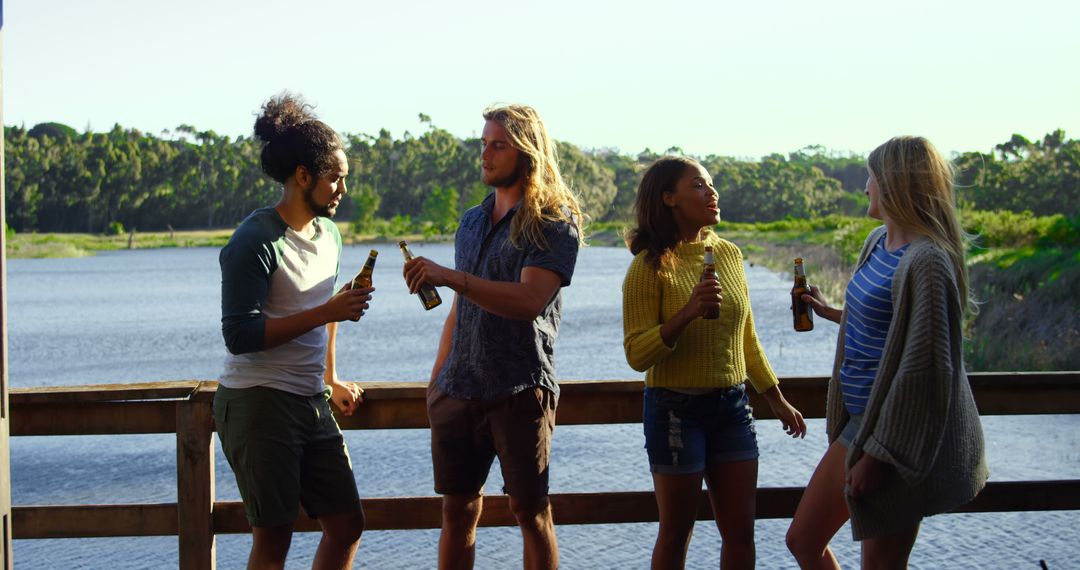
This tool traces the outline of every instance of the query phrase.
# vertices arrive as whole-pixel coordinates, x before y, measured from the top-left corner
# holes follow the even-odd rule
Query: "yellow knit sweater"
[[[674,267],[663,267],[658,273],[645,259],[645,252],[638,253],[629,267],[623,286],[624,347],[628,364],[637,371],[646,371],[646,386],[673,388],[722,388],[741,384],[748,378],[759,394],[779,383],[767,360],[754,328],[742,255],[737,246],[710,233],[704,242],[678,244],[675,249]],[[685,306],[702,273],[705,245],[713,246],[716,269],[724,295],[719,318],[714,320],[696,319],[688,325],[673,347],[668,347],[661,338],[660,327]]]

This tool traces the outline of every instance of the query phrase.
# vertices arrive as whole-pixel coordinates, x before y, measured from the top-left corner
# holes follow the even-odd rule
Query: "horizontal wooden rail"
[[[19,427],[9,435],[102,435],[176,433],[176,404],[191,398],[203,385],[216,389],[216,382],[184,381],[13,389],[8,392],[14,415],[18,415]]]
[[[177,504],[169,503],[145,505],[20,506],[14,508],[13,528],[15,539],[128,536],[177,536]],[[658,516],[655,499],[651,490],[597,493],[558,493],[551,496],[556,525],[566,525],[656,522]],[[1080,510],[1080,479],[1016,482],[992,482],[970,503],[960,508],[957,513]],[[363,500],[367,530],[437,529],[440,525],[441,497],[368,498]],[[766,487],[757,490],[757,519],[791,518],[803,491],[803,487]],[[236,501],[214,502],[213,524],[214,534],[241,534],[251,532],[241,503]],[[516,526],[505,495],[486,496],[480,527]],[[295,525],[297,531],[319,531],[318,522],[304,515],[302,511]],[[702,491],[697,519],[710,521],[713,517],[707,494]]]
[[[120,536],[178,536],[177,503],[155,504],[76,505],[70,506],[13,506],[13,538],[22,539],[115,537]]]
[[[132,385],[76,386],[65,388],[23,388],[10,390],[11,436],[175,433],[174,406],[180,401],[211,402],[217,382],[182,381]],[[1010,372],[1006,373],[972,373],[970,379],[982,415],[1049,414],[1080,414],[1080,372],[1054,372],[1046,373]],[[640,380],[562,382],[557,418],[558,425],[611,424],[636,423],[641,421],[641,396],[643,384]],[[365,382],[365,401],[360,412],[351,417],[337,417],[343,429],[396,429],[428,427],[425,404],[426,383],[420,382]],[[780,380],[786,398],[808,418],[824,418],[827,377],[785,377]],[[751,390],[751,402],[757,419],[772,419],[772,413],[765,401]]]
[[[214,501],[214,443],[211,407],[217,385],[214,381],[190,381],[51,388],[17,389],[10,390],[10,434],[14,436],[175,433],[177,441],[177,503],[56,506],[14,506],[11,513],[14,539],[138,536],[179,536],[181,568],[207,569],[216,567],[215,535],[251,532],[241,503],[233,501]],[[971,373],[970,380],[981,415],[1080,414],[1080,372],[1038,373]],[[563,381],[556,421],[561,425],[637,423],[641,421],[642,381]],[[425,382],[376,382],[364,383],[365,401],[358,415],[337,418],[343,429],[382,429],[427,428]],[[657,522],[656,506],[652,491],[565,493],[551,495],[556,525]],[[990,512],[1080,510],[1080,479],[1057,481],[992,482],[961,512]],[[440,527],[441,498],[431,496],[372,498],[363,500],[369,530],[432,529]],[[780,379],[786,398],[809,418],[824,417],[827,377],[790,377]],[[757,518],[791,518],[803,491],[801,487],[759,488]],[[484,526],[516,526],[505,495],[488,496],[480,523]],[[762,398],[750,390],[755,418],[767,419],[774,417]],[[302,514],[295,527],[300,531],[318,531],[318,523]],[[712,519],[706,492],[701,492],[698,519]]]

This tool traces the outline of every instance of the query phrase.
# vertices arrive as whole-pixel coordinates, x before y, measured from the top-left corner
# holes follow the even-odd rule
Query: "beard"
[[[316,216],[331,218],[336,214],[336,208],[331,208],[329,204],[319,204],[314,200],[313,195],[315,189],[318,181],[316,180],[307,188],[303,189],[302,194],[305,202]]]
[[[514,169],[511,173],[500,178],[493,178],[484,182],[489,186],[496,188],[504,188],[512,186],[521,181],[526,176],[527,161],[519,157]]]

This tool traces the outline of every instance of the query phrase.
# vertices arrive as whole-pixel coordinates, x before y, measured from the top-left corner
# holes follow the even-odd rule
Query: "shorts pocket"
[[[542,388],[529,388],[518,393],[510,397],[508,404],[510,413],[522,419],[537,420],[544,418],[547,414],[547,407],[550,402],[550,393],[546,390]]]
[[[227,436],[227,432],[228,412],[229,402],[223,398],[219,398],[215,397],[212,408],[215,428],[223,442]]]

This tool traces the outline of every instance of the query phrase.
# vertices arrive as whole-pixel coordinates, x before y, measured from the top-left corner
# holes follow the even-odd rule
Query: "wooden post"
[[[187,570],[212,570],[216,568],[216,545],[213,521],[213,512],[215,496],[214,447],[213,435],[212,390],[206,390],[201,383],[186,400],[179,401],[176,406],[177,470],[177,512],[179,543],[179,568]]]
[[[8,380],[8,354],[6,308],[6,211],[4,203],[5,189],[4,182],[4,155],[3,138],[0,136],[0,223],[4,231],[0,233],[0,535],[0,568],[8,570],[13,568],[12,553],[12,521],[9,431]],[[0,0],[0,46],[2,46],[3,2]],[[0,85],[0,125],[3,125],[2,112],[2,85]],[[2,76],[2,65],[0,65],[0,76]]]

